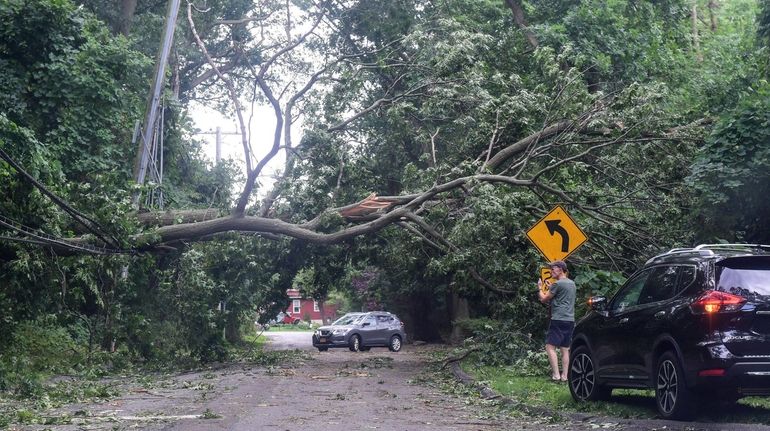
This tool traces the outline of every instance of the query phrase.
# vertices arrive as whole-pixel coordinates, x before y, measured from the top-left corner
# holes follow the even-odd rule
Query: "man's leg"
[[[569,365],[570,347],[561,347],[562,365],[562,369],[561,380],[567,380],[568,376]]]
[[[546,344],[546,350],[549,361],[552,371],[552,379],[559,379],[560,377],[558,362],[556,350],[556,346],[550,344]]]

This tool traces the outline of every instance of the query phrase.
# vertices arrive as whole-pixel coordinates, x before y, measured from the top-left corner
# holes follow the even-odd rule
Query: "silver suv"
[[[403,344],[406,340],[406,334],[404,330],[404,324],[392,313],[381,311],[364,313],[348,313],[330,325],[318,328],[314,333],[312,338],[313,344],[320,351],[325,351],[330,348],[343,347],[348,347],[351,352],[367,351],[372,347],[387,347],[394,352],[400,351]]]

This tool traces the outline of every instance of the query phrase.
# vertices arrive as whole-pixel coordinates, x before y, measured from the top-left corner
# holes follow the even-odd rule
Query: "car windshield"
[[[763,299],[770,297],[770,260],[754,258],[735,258],[717,266],[717,271],[718,281],[717,290],[731,293],[743,296],[750,299],[753,298],[764,297]]]
[[[347,325],[351,324],[363,315],[356,313],[352,314],[347,314],[343,316],[331,324],[334,325]]]

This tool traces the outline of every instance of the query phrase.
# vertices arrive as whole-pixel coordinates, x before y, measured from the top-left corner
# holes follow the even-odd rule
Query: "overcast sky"
[[[213,164],[215,159],[216,127],[220,127],[222,131],[222,143],[221,156],[223,160],[230,159],[235,161],[245,177],[245,165],[243,149],[240,135],[232,134],[241,131],[236,117],[229,118],[214,110],[193,101],[191,105],[191,115],[197,129],[203,134],[195,136],[206,142],[203,148],[205,157]],[[272,146],[275,126],[275,117],[272,108],[265,106],[257,106],[251,124],[251,144],[257,158],[254,164],[267,154]],[[263,195],[268,191],[276,172],[284,170],[285,152],[281,150],[266,167],[258,181],[262,184],[259,191],[259,195]],[[300,131],[295,129],[295,143],[301,138]],[[249,114],[244,111],[244,121],[248,122]],[[238,184],[239,192],[243,184]]]

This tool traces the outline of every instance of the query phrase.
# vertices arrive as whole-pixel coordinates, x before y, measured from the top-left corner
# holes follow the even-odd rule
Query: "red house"
[[[337,317],[337,304],[329,304],[321,303],[310,298],[303,298],[298,289],[288,289],[287,294],[290,299],[289,305],[284,312],[290,317],[290,321],[297,319],[305,322],[309,318],[312,323],[324,324],[332,321]]]

